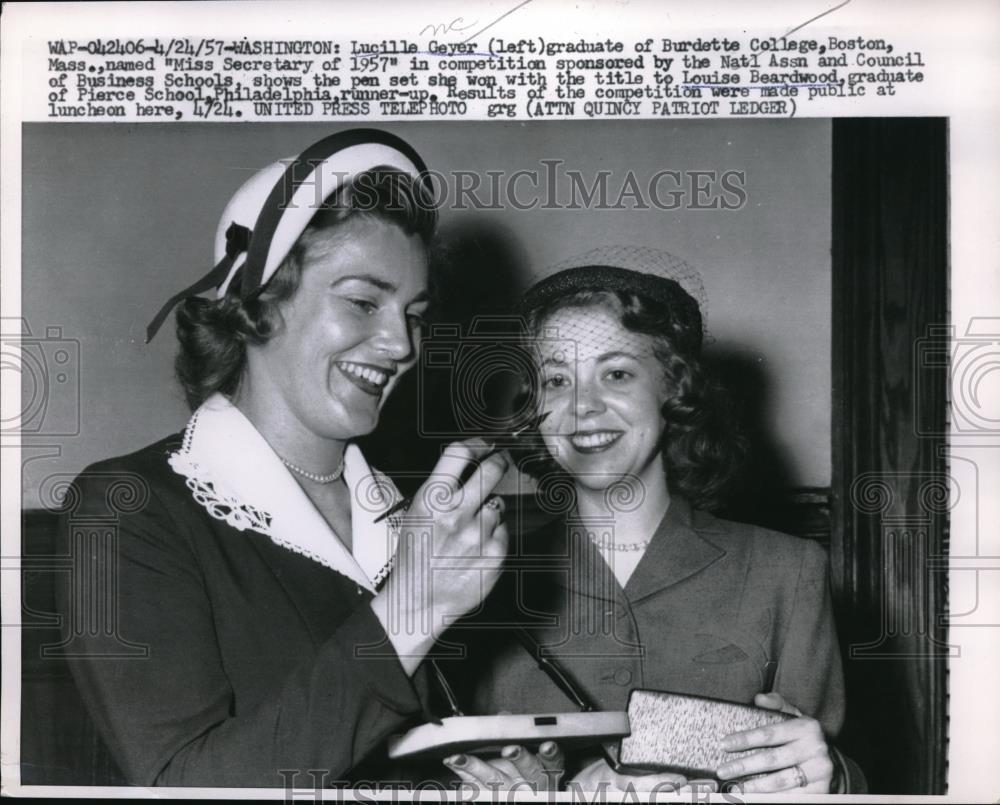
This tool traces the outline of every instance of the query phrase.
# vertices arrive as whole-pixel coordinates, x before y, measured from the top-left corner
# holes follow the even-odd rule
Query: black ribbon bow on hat
[[[190,286],[174,295],[163,305],[146,329],[146,344],[151,341],[174,306],[186,297],[193,296],[219,286],[224,282],[235,260],[242,254],[248,251],[252,235],[251,229],[232,221],[226,232],[226,255],[209,273]]]
[[[432,187],[424,162],[413,148],[402,139],[388,132],[376,129],[352,129],[333,134],[307,148],[289,165],[271,190],[258,214],[252,230],[234,221],[226,231],[226,256],[204,277],[170,298],[161,308],[147,328],[147,344],[153,338],[172,308],[183,299],[221,286],[237,257],[244,252],[248,255],[240,269],[243,273],[240,297],[245,300],[260,292],[265,282],[263,275],[273,237],[293,195],[300,186],[308,181],[318,167],[339,152],[356,146],[375,145],[390,147],[409,160],[426,189],[430,192]],[[330,186],[329,193],[337,188]]]

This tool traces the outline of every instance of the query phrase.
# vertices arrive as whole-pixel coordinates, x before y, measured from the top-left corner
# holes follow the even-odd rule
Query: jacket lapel
[[[682,498],[672,497],[669,507],[642,559],[626,585],[625,592],[628,599],[635,602],[657,593],[690,577],[712,564],[725,555],[725,551],[714,544],[692,525],[692,511],[690,505]]]
[[[348,610],[364,601],[365,591],[349,579],[312,560],[292,552],[269,539],[257,534],[248,534],[241,537],[248,541],[267,567],[306,627],[314,643],[319,646],[329,638],[339,620],[330,614],[343,607],[345,617]]]
[[[692,509],[683,498],[673,497],[669,507],[655,533],[645,554],[625,587],[624,594],[629,601],[636,602],[682,581],[704,569],[725,555],[725,551],[714,544],[692,524]],[[600,523],[582,523],[571,518],[557,520],[547,528],[547,552],[554,569],[558,566],[568,570],[552,574],[558,585],[579,595],[614,602],[622,592],[613,572],[587,534],[588,529],[600,533]]]
[[[555,582],[561,587],[581,596],[602,601],[615,602],[621,594],[621,589],[612,570],[592,541],[591,533],[601,537],[604,532],[600,521],[583,521],[572,515],[550,525],[550,542]]]

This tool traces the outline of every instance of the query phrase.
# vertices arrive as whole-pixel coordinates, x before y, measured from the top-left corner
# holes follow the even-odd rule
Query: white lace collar
[[[214,517],[241,531],[248,529],[269,537],[276,544],[306,556],[345,575],[369,590],[374,590],[390,568],[398,537],[398,516],[376,524],[373,520],[399,500],[399,492],[385,475],[371,470],[357,445],[350,444],[345,451],[344,479],[351,491],[352,556],[254,425],[224,396],[217,393],[204,402],[192,416],[186,428],[181,448],[169,456],[169,465],[184,478],[196,501]]]

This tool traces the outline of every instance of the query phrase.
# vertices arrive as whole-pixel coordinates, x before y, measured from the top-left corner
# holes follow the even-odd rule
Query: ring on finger
[[[807,786],[809,781],[806,774],[799,764],[797,764],[792,767],[792,771],[796,774],[796,787],[803,788]]]
[[[502,514],[505,508],[504,502],[500,496],[496,495],[491,495],[486,501],[484,505]]]

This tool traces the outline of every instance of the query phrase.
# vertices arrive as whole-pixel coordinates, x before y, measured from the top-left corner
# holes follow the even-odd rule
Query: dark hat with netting
[[[707,299],[699,272],[683,260],[663,250],[633,246],[609,246],[597,248],[551,267],[545,276],[529,288],[522,300],[522,309],[527,312],[546,306],[579,292],[597,292],[608,291],[639,295],[662,305],[668,311],[664,334],[680,352],[691,355],[699,355],[706,332]],[[585,340],[606,349],[614,346],[608,341],[615,337],[597,321]],[[590,352],[586,344],[580,344],[584,352]]]

